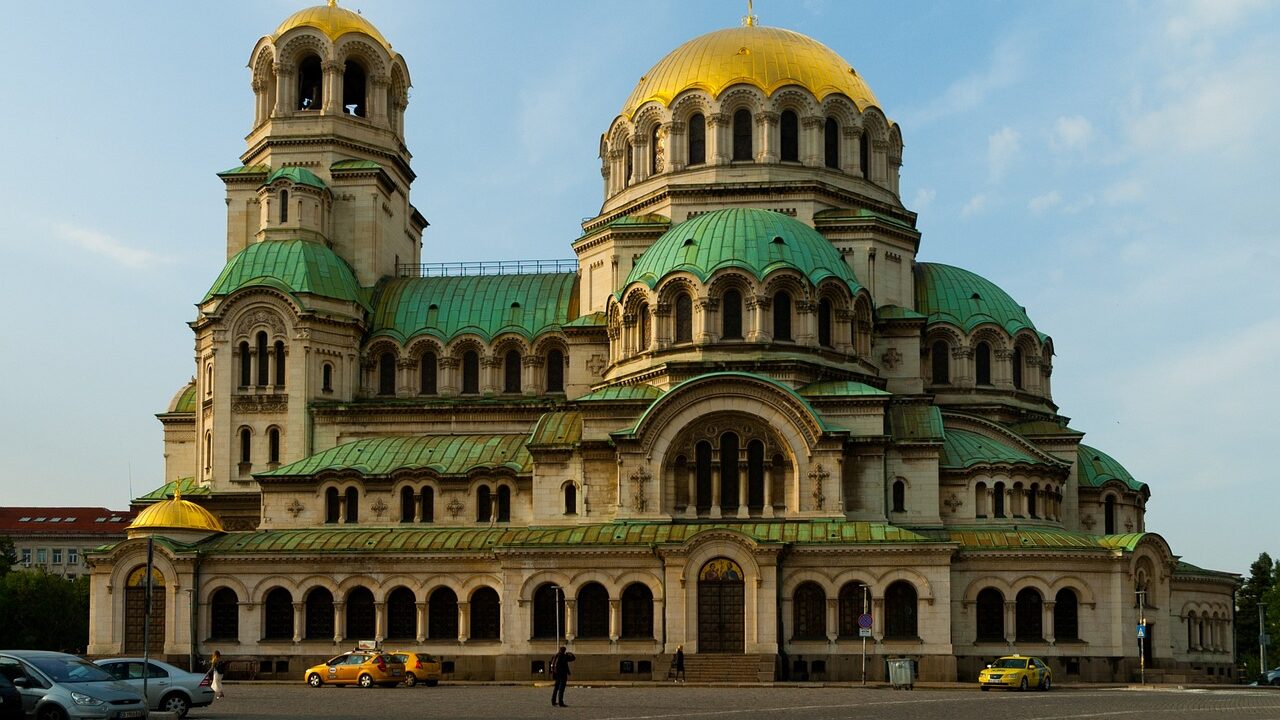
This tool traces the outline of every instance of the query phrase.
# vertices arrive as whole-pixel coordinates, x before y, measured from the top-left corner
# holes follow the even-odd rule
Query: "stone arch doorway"
[[[698,653],[744,653],[745,616],[744,601],[744,575],[741,567],[733,561],[723,557],[710,560],[700,568],[698,579]]]
[[[140,654],[144,653],[144,640],[145,618],[147,605],[146,566],[139,566],[130,572],[127,578],[125,594],[125,631],[123,653],[128,654]],[[150,654],[158,655],[163,652],[165,637],[165,616],[167,589],[164,576],[158,569],[153,568],[149,634],[146,638],[145,643]]]

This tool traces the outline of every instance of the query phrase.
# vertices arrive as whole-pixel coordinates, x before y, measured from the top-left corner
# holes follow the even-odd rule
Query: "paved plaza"
[[[909,692],[884,688],[810,687],[695,687],[647,686],[613,687],[570,686],[566,696],[567,708],[550,707],[550,686],[451,685],[395,689],[321,688],[272,684],[231,684],[226,698],[191,713],[190,718],[355,718],[359,717],[480,719],[545,718],[590,718],[594,720],[663,720],[669,718],[704,718],[710,720],[821,720],[847,718],[886,720],[1082,720],[1093,718],[1120,720],[1280,719],[1280,691],[1239,687],[1209,690],[1103,688],[1057,689],[1049,693],[979,692],[975,689],[919,689]]]

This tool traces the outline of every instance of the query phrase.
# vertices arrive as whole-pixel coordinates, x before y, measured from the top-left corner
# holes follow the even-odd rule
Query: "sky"
[[[1261,550],[1280,555],[1280,479],[1271,444],[1280,440],[1272,414],[1280,404],[1280,247],[1274,230],[1280,166],[1280,3],[1250,0],[1156,2],[870,2],[758,0],[759,24],[790,28],[826,43],[857,69],[904,135],[901,200],[919,215],[922,260],[965,266],[1004,287],[1054,341],[1053,399],[1092,445],[1115,457],[1152,490],[1147,522],[1189,563],[1242,573]],[[7,378],[0,418],[0,503],[7,505],[105,505],[116,509],[164,482],[162,429],[155,417],[194,372],[194,307],[225,263],[225,191],[215,172],[237,166],[252,121],[249,50],[306,1],[99,2],[18,3],[6,11],[12,31],[0,48],[7,102],[0,123],[6,169],[0,176],[0,301],[7,309],[0,349],[0,377]],[[696,35],[738,24],[747,3],[734,0],[467,2],[344,0],[371,20],[408,61],[413,82],[405,129],[417,176],[411,199],[430,221],[422,261],[561,258],[602,201],[597,143],[639,78],[666,53]]]

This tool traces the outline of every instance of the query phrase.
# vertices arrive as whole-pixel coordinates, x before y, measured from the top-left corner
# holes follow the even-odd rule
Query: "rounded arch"
[[[705,90],[694,88],[680,93],[670,105],[670,116],[673,122],[687,123],[692,116],[696,114],[709,115],[715,101]]]
[[[975,347],[980,342],[987,342],[991,347],[992,351],[1004,350],[1009,348],[1010,344],[1010,339],[1007,333],[1003,329],[991,324],[983,324],[972,330],[969,336],[969,344]]]
[[[536,572],[524,580],[518,591],[518,599],[522,602],[532,603],[534,594],[538,588],[546,584],[556,585],[564,589],[567,596],[572,597],[570,578],[566,571],[549,569]]]
[[[967,606],[976,603],[978,594],[985,589],[990,588],[996,589],[1006,598],[1012,596],[1010,584],[1002,578],[992,575],[987,575],[970,581],[962,595],[962,603]]]
[[[332,42],[321,32],[315,29],[303,26],[291,30],[275,42],[277,62],[282,66],[295,69],[309,55],[316,55],[322,63],[333,61],[333,49]]]
[[[246,600],[255,604],[263,604],[270,593],[277,589],[285,590],[293,599],[300,598],[300,592],[295,580],[286,577],[276,576],[263,579],[251,586],[244,596]]]
[[[201,584],[201,595],[199,601],[204,604],[208,603],[216,591],[223,588],[228,588],[235,592],[237,597],[245,601],[251,601],[252,595],[248,587],[237,576],[217,574],[203,578]]]
[[[335,600],[345,595],[340,589],[337,583],[331,578],[319,575],[312,575],[298,582],[299,591],[295,594],[296,600],[304,602],[311,593],[317,589],[322,589],[328,591]]]
[[[855,104],[844,95],[834,94],[826,97],[822,102],[822,116],[831,117],[837,120],[841,127],[854,127],[860,125],[858,109]]]
[[[688,273],[681,272],[669,275],[663,278],[656,287],[654,293],[657,303],[661,305],[674,303],[677,296],[682,293],[687,294],[692,299],[697,299],[700,283],[697,278]]]
[[[738,84],[725,89],[714,102],[715,111],[728,116],[742,109],[748,110],[752,114],[753,122],[755,114],[767,106],[767,101],[763,92],[755,86],[746,84]]]
[[[931,584],[925,576],[914,570],[907,568],[896,568],[881,575],[876,584],[872,585],[873,593],[880,597],[884,597],[888,587],[896,582],[903,581],[913,586],[918,598],[925,601],[932,606],[934,602],[934,592]]]
[[[433,593],[442,588],[451,591],[455,597],[465,597],[463,583],[451,575],[439,574],[434,574],[422,583],[422,599],[427,602]]]
[[[805,277],[792,268],[786,267],[776,269],[766,275],[762,282],[763,294],[772,297],[778,292],[785,291],[791,294],[794,303],[809,299],[812,295],[812,290]]]
[[[372,362],[376,362],[383,354],[390,353],[398,362],[402,357],[402,347],[395,341],[386,337],[382,337],[375,340],[366,347],[365,352],[365,356]]]
[[[1096,605],[1097,599],[1090,585],[1077,576],[1064,576],[1055,580],[1050,587],[1046,597],[1052,597],[1062,590],[1067,589],[1075,591],[1080,604],[1092,607]]]
[[[632,116],[631,125],[633,136],[648,138],[655,126],[659,126],[663,123],[669,121],[671,116],[669,111],[658,103],[648,103]]]
[[[681,578],[683,587],[695,588],[700,570],[707,562],[719,558],[726,558],[738,564],[745,576],[744,581],[750,586],[760,575],[760,569],[754,555],[755,542],[746,536],[731,530],[718,530],[700,532],[684,544],[687,551],[685,564]]]
[[[629,586],[635,584],[641,584],[648,588],[654,601],[660,601],[664,600],[663,584],[660,578],[648,571],[634,570],[615,576],[612,581],[611,596],[621,597],[622,592]],[[617,590],[616,594],[612,592],[613,588]]]
[[[814,96],[799,86],[784,86],[776,91],[768,99],[767,108],[772,111],[778,113],[788,110],[796,113],[799,118],[815,115],[819,113],[819,106]]]
[[[1049,584],[1041,578],[1032,576],[1024,576],[1011,583],[1010,588],[1010,594],[1015,595],[1029,588],[1037,590],[1042,598],[1051,598],[1053,595]]]
[[[492,574],[476,574],[468,577],[460,584],[456,592],[459,598],[470,598],[475,592],[486,587],[491,588],[498,592],[500,596],[503,584],[499,576]]]
[[[827,597],[834,597],[838,592],[840,585],[834,582],[832,574],[821,570],[810,568],[805,568],[790,573],[782,585],[782,593],[784,597],[792,597],[798,587],[807,583],[812,583],[820,587]]]
[[[424,355],[428,353],[434,353],[437,358],[441,357],[444,351],[444,347],[437,338],[430,336],[419,335],[409,340],[406,346],[405,353],[407,358],[416,362],[421,360]]]
[[[334,45],[333,54],[337,63],[344,64],[350,61],[356,61],[360,63],[370,78],[377,77],[384,77],[388,75],[388,57],[385,51],[354,35],[348,34],[339,38]]]

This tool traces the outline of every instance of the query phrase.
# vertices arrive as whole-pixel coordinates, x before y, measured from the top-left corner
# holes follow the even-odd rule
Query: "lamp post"
[[[1259,620],[1259,657],[1260,661],[1259,668],[1259,683],[1265,677],[1266,669],[1266,647],[1268,639],[1265,622],[1265,606],[1263,601],[1259,600],[1257,604]]]
[[[1138,646],[1140,662],[1140,684],[1145,685],[1145,636],[1146,632],[1145,611],[1145,590],[1136,590],[1139,606],[1139,625],[1142,631],[1138,641]]]

